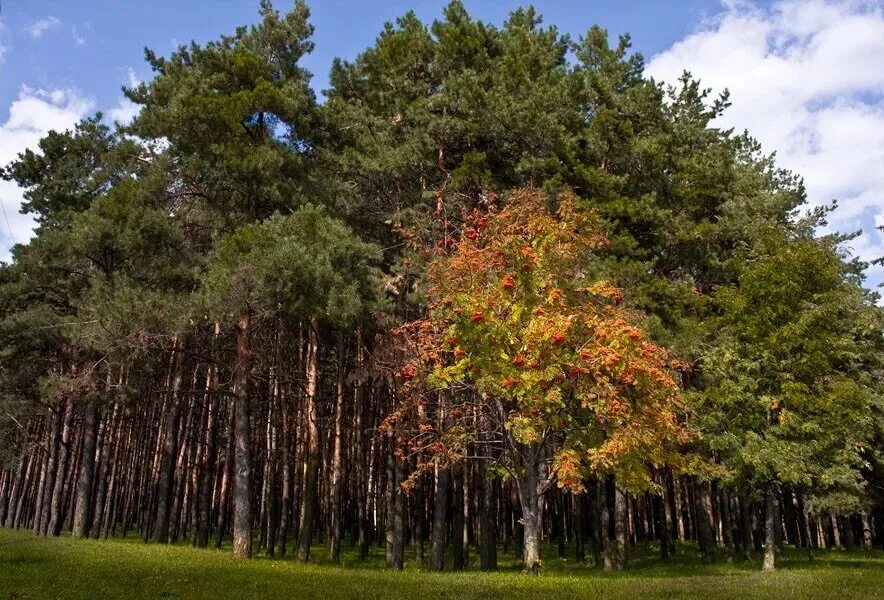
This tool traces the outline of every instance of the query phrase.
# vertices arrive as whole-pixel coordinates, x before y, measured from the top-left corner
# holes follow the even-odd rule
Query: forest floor
[[[360,563],[352,551],[345,552],[342,567],[326,563],[324,547],[315,547],[316,562],[304,565],[291,560],[261,557],[248,561],[236,561],[229,552],[189,548],[185,544],[169,546],[145,544],[134,538],[103,541],[37,538],[29,531],[0,530],[0,599],[142,599],[205,598],[216,600],[276,599],[403,598],[465,599],[582,598],[649,600],[656,598],[699,598],[721,600],[728,598],[854,598],[861,599],[884,598],[884,552],[819,552],[811,562],[803,552],[786,550],[777,573],[761,573],[757,562],[718,563],[707,567],[699,563],[695,549],[685,545],[667,564],[655,559],[652,554],[635,552],[631,568],[625,573],[605,573],[572,560],[557,557],[555,548],[547,548],[542,577],[530,577],[519,572],[515,555],[503,555],[500,572],[426,573],[412,562],[403,573],[383,570],[383,549],[374,548],[368,560]]]

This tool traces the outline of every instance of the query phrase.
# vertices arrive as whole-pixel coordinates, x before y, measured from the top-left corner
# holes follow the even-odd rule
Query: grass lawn
[[[802,553],[787,550],[778,573],[760,573],[758,563],[718,564],[706,567],[699,563],[692,548],[686,547],[668,563],[657,562],[651,554],[634,553],[633,566],[625,573],[607,573],[555,556],[554,548],[549,548],[541,578],[520,574],[514,556],[502,556],[500,573],[426,573],[412,562],[403,573],[383,570],[383,550],[375,549],[367,562],[359,563],[352,554],[345,554],[343,566],[324,564],[325,548],[314,548],[317,564],[302,565],[289,559],[256,558],[250,561],[237,561],[226,551],[192,549],[184,545],[171,546],[147,545],[136,539],[102,541],[35,538],[31,532],[0,529],[0,599],[82,598],[86,599],[119,598],[133,599],[192,598],[224,599],[277,598],[295,599],[380,598],[488,599],[531,598],[591,598],[645,600],[656,598],[702,598],[712,600],[731,598],[852,598],[863,599],[884,598],[884,552],[820,552],[812,562]]]

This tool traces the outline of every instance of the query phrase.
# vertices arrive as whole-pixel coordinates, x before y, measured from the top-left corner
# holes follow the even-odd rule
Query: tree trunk
[[[449,477],[450,472],[448,467],[443,466],[437,461],[434,468],[435,486],[433,512],[433,522],[431,546],[430,571],[444,571],[444,558],[446,542],[448,497]]]
[[[539,493],[539,470],[538,457],[539,449],[536,445],[526,449],[526,457],[523,474],[518,481],[519,494],[522,511],[523,535],[522,556],[523,568],[528,574],[539,575],[541,570],[541,520],[540,503],[542,498]]]
[[[600,478],[598,481],[598,491],[599,525],[600,529],[599,536],[599,545],[602,558],[603,567],[605,571],[609,571],[613,569],[614,564],[610,532],[611,528],[611,513],[609,501],[609,483],[607,478]]]
[[[575,559],[579,562],[583,563],[586,559],[585,544],[585,513],[586,493],[572,496],[573,523],[575,546]]]
[[[615,566],[617,570],[623,570],[627,568],[628,554],[628,498],[626,492],[619,486],[615,486],[614,490],[615,494],[614,523],[616,552],[615,559]]]
[[[713,517],[709,482],[699,477],[695,477],[694,495],[695,501],[696,521],[697,537],[704,564],[711,564],[715,558],[714,521]]]
[[[171,396],[167,405],[168,412],[163,432],[162,453],[156,488],[156,518],[153,530],[153,541],[160,543],[169,543],[171,507],[175,468],[178,455],[178,445],[181,410],[181,390],[184,374],[184,357],[181,341],[175,343],[175,351],[172,358],[173,362],[173,372]]]
[[[116,439],[117,427],[117,417],[119,410],[119,404],[115,402],[113,409],[106,418],[101,437],[101,448],[97,468],[94,507],[95,512],[91,529],[91,534],[94,539],[99,539],[104,516],[105,506],[107,502],[111,456],[111,450]]]
[[[734,541],[730,502],[730,495],[726,487],[720,485],[719,494],[719,501],[722,526],[722,537],[726,551],[726,561],[731,564],[734,559]]]
[[[319,367],[318,363],[319,341],[318,320],[312,317],[308,326],[308,340],[306,362],[306,375],[307,431],[308,435],[307,446],[307,468],[303,488],[303,500],[299,530],[298,549],[298,559],[304,562],[309,561],[314,525],[314,510],[320,463],[319,449],[318,408],[316,397],[318,387]]]
[[[50,449],[46,471],[46,477],[41,490],[41,496],[39,502],[39,510],[35,518],[35,534],[47,535],[51,516],[51,501],[55,485],[56,478],[63,478],[63,473],[58,473],[58,462],[60,450],[60,442],[63,416],[66,406],[63,402],[60,406],[56,406],[52,411],[52,427],[50,437]]]
[[[868,551],[872,551],[873,538],[873,534],[870,517],[868,511],[862,511],[861,515],[863,548]]]
[[[330,525],[329,548],[330,560],[335,563],[340,563],[341,521],[341,488],[343,484],[342,449],[343,408],[346,390],[345,381],[346,368],[345,364],[346,358],[346,351],[342,344],[338,354],[338,373],[336,391],[337,391],[334,410],[334,435],[332,457],[330,490],[331,494],[330,503]]]
[[[251,330],[251,315],[248,309],[240,312],[237,318],[236,336],[237,346],[237,361],[234,371],[235,399],[235,465],[233,525],[233,553],[235,557],[250,558],[252,551],[252,511],[251,502],[252,468],[249,377],[252,363]]]
[[[81,458],[73,520],[72,537],[81,538],[88,536],[91,522],[92,492],[94,480],[94,469],[98,420],[98,408],[94,400],[90,400],[87,405],[83,427]]]
[[[488,460],[484,460],[481,473],[482,483],[481,497],[479,498],[480,506],[480,523],[481,535],[480,568],[485,571],[497,570],[497,552],[496,519],[494,507],[494,482],[490,475]]]
[[[663,492],[653,496],[653,510],[655,522],[655,527],[660,544],[660,554],[661,560],[668,560],[670,555],[670,540],[671,524],[668,518],[668,512],[669,504],[667,500],[668,483],[665,474],[657,469],[655,473],[657,481],[660,485]]]
[[[220,549],[224,535],[228,527],[228,519],[230,499],[235,467],[235,452],[236,404],[235,396],[228,403],[227,445],[219,493],[218,512],[215,543],[216,549]]]
[[[404,495],[400,484],[403,479],[403,472],[402,461],[396,456],[395,439],[394,433],[391,429],[388,435],[388,463],[387,472],[388,476],[387,489],[387,529],[386,533],[387,549],[387,567],[396,570],[402,570],[404,566],[404,550],[405,542],[404,519]]]
[[[776,530],[779,526],[778,503],[777,499],[778,493],[777,487],[774,483],[770,483],[766,489],[765,498],[765,544],[762,571],[775,571],[775,560],[777,548],[777,535]]]
[[[750,514],[751,506],[747,493],[741,493],[738,499],[742,537],[742,546],[743,556],[746,561],[752,561],[752,556],[753,539],[752,536],[752,524]]]
[[[54,536],[59,536],[63,527],[63,504],[66,474],[68,470],[72,429],[71,423],[74,410],[70,401],[66,401],[64,405],[64,416],[58,460],[58,474],[55,481],[51,501],[51,509],[49,525],[49,532]]]
[[[206,383],[207,393],[205,399],[207,406],[207,416],[205,436],[205,447],[202,477],[200,483],[197,520],[195,541],[197,546],[203,548],[208,547],[212,504],[212,492],[214,488],[217,456],[217,432],[218,410],[219,403],[213,395],[218,389],[218,382],[217,367],[213,364],[209,369]]]
[[[454,571],[461,571],[465,569],[465,559],[463,535],[464,521],[464,497],[463,488],[464,466],[462,461],[453,466],[452,489],[452,502],[453,506],[452,515],[452,567]]]

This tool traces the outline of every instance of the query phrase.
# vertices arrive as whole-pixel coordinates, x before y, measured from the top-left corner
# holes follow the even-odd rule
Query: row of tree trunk
[[[401,570],[407,553],[433,570],[496,569],[499,552],[522,555],[527,570],[539,570],[541,543],[554,542],[560,555],[573,552],[577,559],[606,568],[625,568],[630,548],[655,541],[665,559],[677,541],[695,540],[705,561],[747,559],[762,554],[772,568],[776,549],[785,543],[804,548],[871,546],[884,540],[880,514],[810,514],[799,491],[780,486],[749,493],[662,468],[654,473],[662,494],[629,495],[612,478],[590,481],[584,494],[572,495],[552,486],[539,496],[538,488],[502,475],[491,458],[473,458],[416,472],[419,458],[398,442],[395,427],[380,427],[397,405],[395,379],[372,375],[360,337],[323,345],[316,322],[304,324],[290,348],[279,339],[264,341],[274,348],[270,359],[258,363],[252,356],[249,315],[240,315],[233,367],[190,353],[191,339],[176,339],[158,376],[129,381],[130,366],[106,370],[101,391],[82,397],[67,397],[34,413],[11,442],[16,457],[0,471],[0,524],[13,528],[32,528],[37,535],[58,535],[67,529],[76,537],[138,536],[160,544],[186,539],[196,546],[232,544],[235,554],[249,557],[256,549],[272,556],[292,553],[305,562],[320,541],[333,562],[340,561],[342,544],[353,546],[364,559],[373,546],[385,547],[388,566]],[[217,327],[210,345],[213,353],[220,332]]]

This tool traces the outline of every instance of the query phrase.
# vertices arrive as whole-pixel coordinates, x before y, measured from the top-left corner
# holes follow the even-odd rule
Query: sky
[[[837,198],[839,207],[830,219],[829,230],[864,233],[846,245],[848,250],[866,261],[884,255],[884,235],[874,229],[884,220],[884,0],[534,0],[545,22],[577,37],[597,23],[613,34],[631,33],[634,49],[645,55],[648,73],[659,81],[673,82],[686,68],[715,91],[730,89],[732,106],[716,125],[749,131],[768,152],[777,151],[778,164],[804,176],[810,205],[817,206]],[[134,113],[119,89],[151,76],[142,58],[145,45],[162,56],[193,39],[203,43],[257,19],[258,0],[0,0],[0,166],[10,162],[24,148],[33,147],[49,129],[64,129],[99,109],[111,120],[127,121]],[[413,9],[426,23],[439,16],[447,0],[314,0],[310,3],[316,50],[305,61],[318,95],[327,85],[328,70],[334,57],[351,59],[375,40],[384,23]],[[0,181],[0,197],[5,218],[0,224],[0,260],[8,258],[8,247],[28,240],[33,221],[18,212],[22,193],[10,183]],[[505,0],[465,0],[472,16],[499,25],[514,8],[528,3]],[[867,271],[869,287],[884,281],[884,267],[872,267]],[[286,9],[291,0],[276,0],[277,8]]]

